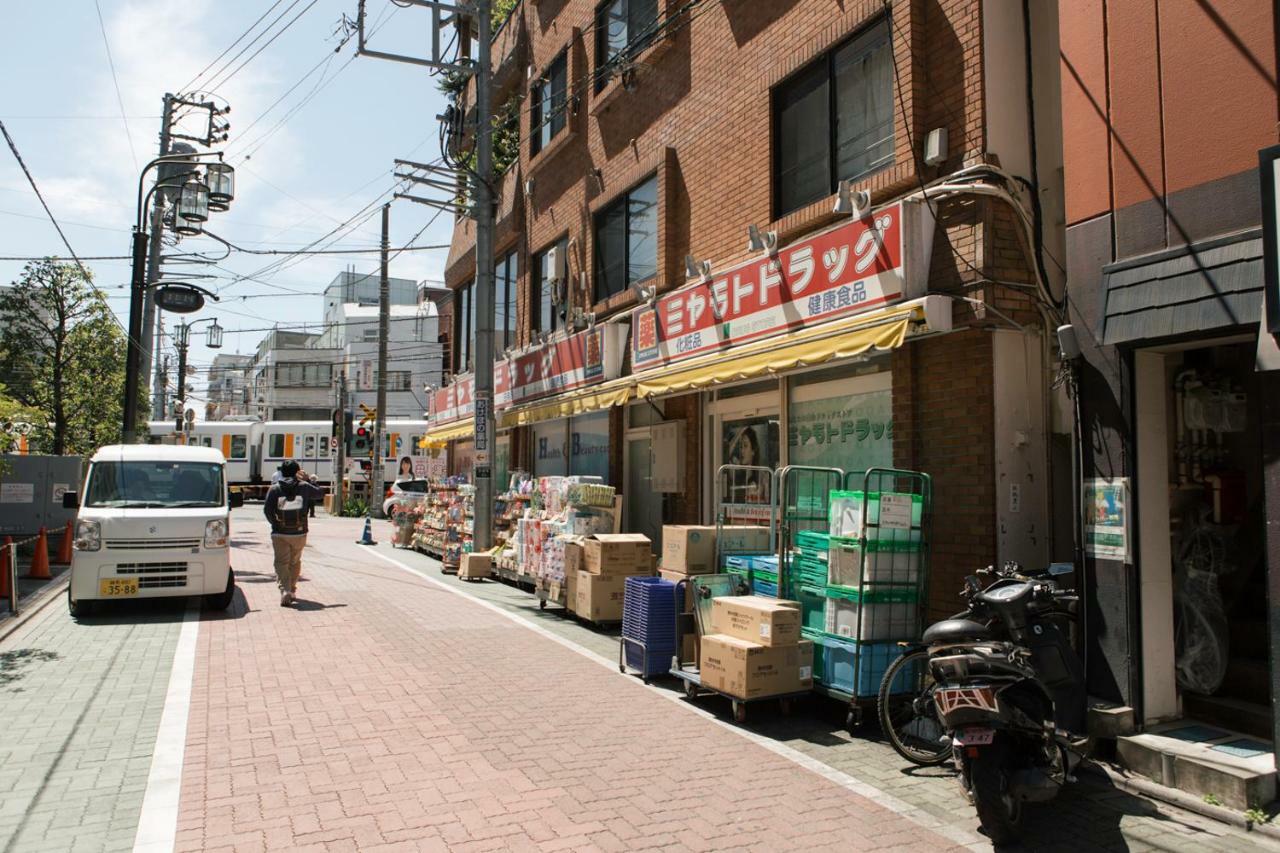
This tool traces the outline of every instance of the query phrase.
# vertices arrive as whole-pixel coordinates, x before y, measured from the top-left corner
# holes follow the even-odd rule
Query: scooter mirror
[[[1051,576],[1060,576],[1070,574],[1074,572],[1074,564],[1070,563],[1051,563],[1048,568],[1048,574]]]

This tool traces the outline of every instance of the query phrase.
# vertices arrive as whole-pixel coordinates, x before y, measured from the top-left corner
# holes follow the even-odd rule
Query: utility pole
[[[148,233],[136,224],[131,239],[132,276],[130,284],[130,305],[126,359],[125,394],[123,405],[122,442],[131,445],[135,440],[137,428],[138,403],[141,368],[142,306],[145,287],[145,262],[148,246]],[[156,233],[149,238],[154,241],[159,241],[160,235]]]
[[[150,375],[154,363],[152,414],[154,420],[165,419],[164,402],[165,391],[162,381],[162,369],[154,351],[159,338],[157,313],[154,298],[154,287],[160,276],[162,242],[158,236],[161,232],[165,201],[164,192],[155,192],[151,215],[151,234],[155,235],[151,242],[147,264],[146,289],[143,302],[142,377]],[[159,137],[159,156],[164,157],[171,153],[171,127],[174,95],[166,93],[163,100],[162,122]]]
[[[334,515],[342,515],[342,510],[345,504],[344,486],[346,463],[346,444],[347,438],[345,430],[347,408],[345,376],[345,372],[339,372],[337,391],[337,408],[340,414],[337,426],[338,438],[334,484]]]
[[[383,452],[382,443],[386,419],[386,376],[388,356],[389,316],[389,219],[390,201],[381,206],[381,239],[379,293],[379,327],[378,362],[376,386],[376,412],[371,475],[376,474],[376,494],[372,487],[368,506],[372,507],[377,495],[381,494],[383,483]]]
[[[358,0],[358,54],[457,73],[476,76],[476,172],[472,177],[474,208],[470,212],[477,224],[475,293],[476,307],[474,400],[475,416],[473,479],[475,486],[475,514],[473,539],[477,553],[492,548],[494,492],[492,483],[493,421],[493,335],[495,302],[493,249],[495,217],[492,185],[492,124],[491,0],[475,0],[469,2],[438,0],[407,0],[401,5],[429,7],[433,15],[430,58],[398,54],[369,48],[366,27],[366,0]],[[456,186],[441,187],[430,178],[397,175],[420,185],[442,189],[450,195],[449,200],[425,198],[399,192],[395,196],[456,213],[459,207],[452,199]],[[446,58],[440,29],[449,22],[458,29],[458,42],[464,55],[454,62]],[[478,58],[468,62],[464,47],[469,44],[473,25],[478,37]],[[397,160],[397,164],[431,171],[431,167]],[[464,106],[459,112],[463,117],[468,113]]]
[[[177,410],[178,417],[185,417],[186,374],[187,364],[189,325],[184,322],[179,325],[177,329],[176,340],[178,351],[177,384],[176,394]]]
[[[477,323],[475,346],[474,404],[475,410],[473,478],[475,494],[473,543],[475,552],[487,552],[493,545],[494,492],[492,479],[493,417],[493,374],[494,360],[493,333],[495,310],[493,242],[495,225],[491,181],[492,174],[491,43],[490,0],[479,0],[475,3],[478,34],[478,50],[476,78],[477,116],[477,173],[473,178],[477,229],[475,290]]]

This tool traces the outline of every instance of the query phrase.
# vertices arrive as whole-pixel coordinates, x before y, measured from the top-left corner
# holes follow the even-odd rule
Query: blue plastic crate
[[[661,578],[638,576],[627,578],[624,587],[624,609],[622,631],[625,661],[629,667],[640,670],[645,677],[667,672],[676,648],[675,623],[677,610],[675,594],[676,584]]]
[[[814,634],[812,639],[823,646],[821,684],[861,697],[872,697],[878,694],[881,680],[888,665],[902,653],[903,649],[896,642],[860,643],[826,634]]]
[[[752,579],[752,590],[754,594],[776,598],[778,593],[778,588],[777,583],[759,579]]]

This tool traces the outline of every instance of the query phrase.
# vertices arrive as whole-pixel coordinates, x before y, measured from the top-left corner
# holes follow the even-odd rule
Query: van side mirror
[[[63,496],[62,505],[64,509],[78,509],[80,505],[77,492],[71,491],[66,491]]]
[[[244,503],[244,496],[242,492],[238,490],[231,490],[228,494],[228,502],[230,508],[236,508],[243,507]]]

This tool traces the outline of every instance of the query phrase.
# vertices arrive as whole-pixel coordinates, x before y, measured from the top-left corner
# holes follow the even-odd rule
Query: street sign
[[[200,310],[205,304],[204,296],[196,289],[184,286],[174,285],[159,287],[155,292],[155,302],[157,306],[164,310],[176,313],[190,313]]]
[[[377,411],[375,407],[371,407],[361,402],[359,406],[361,410],[362,414],[360,421],[360,425],[367,425],[375,422],[377,417]]]

